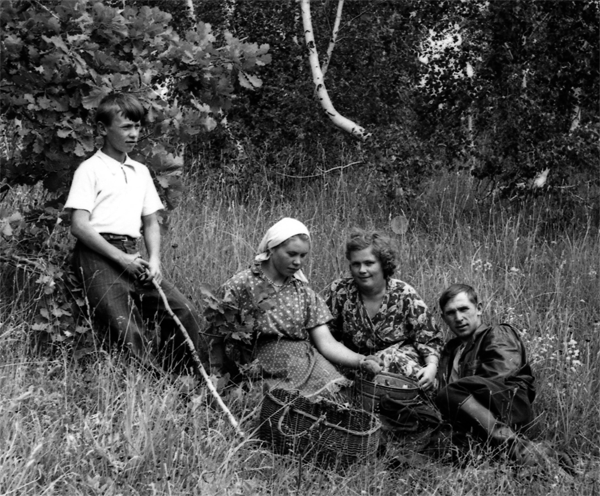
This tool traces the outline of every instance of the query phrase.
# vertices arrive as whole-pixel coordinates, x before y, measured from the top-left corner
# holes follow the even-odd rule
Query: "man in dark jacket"
[[[442,352],[439,370],[440,389],[435,400],[443,415],[457,431],[472,432],[480,439],[496,447],[506,448],[513,459],[528,464],[537,462],[534,445],[518,434],[530,425],[533,418],[531,404],[535,397],[534,378],[527,360],[524,346],[517,332],[509,325],[484,325],[481,318],[482,307],[473,288],[463,284],[454,284],[444,291],[439,300],[442,317],[455,336],[445,346]]]

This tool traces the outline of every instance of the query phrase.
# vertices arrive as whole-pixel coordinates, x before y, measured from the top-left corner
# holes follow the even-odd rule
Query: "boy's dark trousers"
[[[166,369],[181,372],[187,367],[192,369],[192,361],[189,354],[189,349],[179,328],[167,310],[159,293],[152,283],[142,283],[127,273],[118,265],[78,241],[73,252],[73,267],[83,287],[93,322],[100,332],[101,339],[118,343],[144,364],[154,369],[158,364]],[[206,348],[199,343],[200,323],[198,313],[192,303],[170,283],[164,280],[160,284],[172,310],[179,319],[188,333],[203,361],[206,357]],[[126,236],[103,235],[107,241],[128,254],[137,253],[137,240]]]

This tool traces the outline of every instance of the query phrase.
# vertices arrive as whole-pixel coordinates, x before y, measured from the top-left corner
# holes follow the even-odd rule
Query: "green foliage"
[[[600,10],[597,1],[494,1],[487,2],[449,2],[433,3],[419,11],[422,23],[433,31],[433,40],[438,43],[451,34],[459,41],[427,53],[430,59],[422,72],[426,80],[422,87],[420,103],[422,128],[446,146],[448,162],[470,167],[477,177],[497,180],[513,192],[516,186],[523,186],[543,170],[550,169],[550,183],[561,185],[576,172],[586,171],[593,180],[598,180],[600,123],[598,109],[600,82],[598,42]],[[472,119],[472,131],[468,130],[468,118]]]
[[[147,128],[134,156],[149,166],[169,208],[174,208],[181,198],[185,146],[196,136],[214,130],[222,112],[229,109],[239,87],[260,87],[261,81],[251,72],[269,62],[268,46],[244,42],[228,34],[218,45],[209,25],[199,22],[183,30],[180,22],[181,36],[170,27],[171,15],[145,5],[134,7],[127,2],[112,2],[114,6],[86,0],[55,0],[44,2],[21,0],[0,0],[1,56],[0,117],[7,126],[0,163],[3,174],[1,189],[21,184],[33,185],[41,181],[52,195],[50,203],[38,206],[35,212],[7,211],[3,213],[2,240],[8,262],[16,266],[15,271],[30,271],[41,295],[34,331],[45,331],[54,341],[75,335],[79,328],[70,309],[69,278],[66,260],[69,247],[47,223],[56,224],[74,169],[100,145],[94,137],[93,115],[103,96],[114,91],[132,92],[139,97],[147,111]],[[14,230],[15,216],[28,219]]]
[[[314,97],[314,87],[308,61],[298,3],[293,1],[274,2],[241,0],[231,3],[210,0],[197,3],[197,10],[205,21],[216,27],[225,25],[240,38],[261,39],[269,44],[273,61],[259,72],[264,84],[259,91],[241,91],[236,107],[228,114],[231,134],[221,129],[196,146],[217,169],[204,170],[203,178],[226,183],[248,197],[257,185],[277,195],[286,193],[294,182],[291,178],[305,176],[307,183],[320,181],[323,171],[337,166],[341,156],[349,156],[365,170],[365,176],[376,176],[377,186],[390,198],[396,198],[396,190],[413,191],[420,181],[439,165],[435,161],[436,149],[416,135],[413,124],[417,119],[413,110],[413,81],[417,63],[414,55],[420,40],[419,29],[411,15],[417,2],[371,2],[349,1],[345,2],[341,33],[324,81],[336,109],[373,132],[373,140],[367,144],[356,144],[352,137],[334,127]],[[316,41],[321,60],[325,58],[338,2],[310,2]],[[267,155],[267,168],[262,170],[259,158]],[[244,155],[240,153],[235,141],[243,147]]]
[[[90,328],[82,318],[80,310],[85,307],[84,296],[69,262],[69,252],[72,247],[72,240],[67,234],[63,219],[55,207],[43,206],[25,205],[21,212],[6,208],[0,209],[0,225],[2,229],[0,236],[0,247],[2,251],[0,262],[3,274],[3,291],[13,302],[14,310],[28,308],[32,342],[37,347],[44,346],[49,343],[78,342]]]
[[[249,310],[241,309],[235,306],[226,295],[222,300],[203,290],[203,305],[205,309],[204,313],[211,332],[216,334],[222,338],[226,355],[236,369],[244,371],[251,367],[252,358],[257,332],[256,323],[259,317],[275,307],[276,291],[271,285],[264,281],[255,286],[250,296],[253,307]]]
[[[32,318],[3,294],[0,310],[0,398],[0,466],[0,493],[26,495],[154,494],[191,495],[357,495],[434,494],[444,496],[466,495],[597,496],[600,485],[600,416],[598,371],[600,366],[600,275],[598,229],[584,216],[572,215],[570,225],[551,225],[552,205],[540,196],[524,211],[516,205],[481,194],[477,182],[466,172],[444,174],[431,180],[416,199],[415,211],[407,215],[408,229],[394,237],[401,250],[398,277],[414,286],[431,308],[445,286],[460,280],[474,285],[481,295],[486,320],[509,322],[521,331],[533,364],[538,392],[534,407],[539,423],[534,437],[564,448],[575,460],[577,476],[512,467],[503,460],[474,457],[457,466],[414,454],[411,444],[393,441],[374,458],[362,461],[343,474],[272,452],[254,437],[241,441],[202,385],[191,391],[181,379],[158,378],[103,351],[31,357],[26,346]],[[317,291],[348,271],[343,246],[351,226],[389,230],[388,205],[368,204],[361,196],[365,181],[347,170],[332,180],[306,185],[299,179],[288,195],[269,202],[258,194],[245,204],[237,202],[227,189],[213,191],[210,184],[191,184],[184,204],[173,212],[169,240],[164,246],[164,272],[195,302],[205,301],[205,292],[199,280],[217,286],[250,263],[264,230],[282,215],[294,215],[308,225],[313,242],[305,273]],[[223,399],[248,434],[255,431],[262,390],[257,383],[248,394],[238,388],[223,393]]]
[[[180,36],[170,26],[171,16],[156,8],[127,6],[122,10],[89,1],[56,0],[44,3],[15,0],[2,0],[0,17],[2,40],[0,111],[4,119],[19,121],[20,146],[18,152],[9,157],[2,157],[2,166],[9,184],[33,184],[41,180],[50,191],[65,192],[74,168],[90,154],[96,146],[92,121],[94,110],[102,98],[111,91],[127,91],[137,94],[148,111],[148,129],[137,152],[156,174],[158,182],[166,191],[168,204],[172,207],[181,191],[179,176],[183,164],[182,149],[192,136],[215,129],[220,111],[229,108],[240,78],[246,77],[258,87],[260,81],[249,74],[258,66],[269,63],[268,46],[246,43],[230,36],[217,47],[210,26],[200,22]]]

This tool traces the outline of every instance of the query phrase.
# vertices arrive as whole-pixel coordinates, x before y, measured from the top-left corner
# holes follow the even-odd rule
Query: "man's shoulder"
[[[481,332],[490,332],[502,334],[506,334],[515,336],[519,336],[518,332],[511,324],[505,323],[495,323],[493,324],[486,324],[481,327],[485,328]],[[479,333],[479,328],[478,331]]]
[[[481,340],[483,347],[493,341],[495,347],[499,344],[509,345],[514,346],[516,342],[518,346],[522,346],[522,340],[517,330],[512,325],[505,323],[498,323],[484,326],[476,331],[475,340]]]

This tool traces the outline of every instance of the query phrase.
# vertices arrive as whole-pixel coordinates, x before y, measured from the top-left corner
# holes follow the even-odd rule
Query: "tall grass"
[[[240,440],[201,387],[190,392],[184,379],[155,378],[100,349],[79,359],[67,350],[47,356],[31,355],[27,346],[30,323],[26,305],[14,306],[4,298],[0,306],[0,493],[31,495],[136,495],[284,495],[301,494],[388,495],[414,493],[444,495],[599,494],[600,418],[600,234],[588,216],[553,229],[547,219],[553,212],[547,200],[539,199],[518,208],[490,196],[481,197],[476,183],[461,174],[448,174],[431,181],[407,209],[409,230],[395,237],[401,252],[397,276],[415,287],[435,312],[437,295],[452,282],[466,282],[477,288],[485,305],[486,320],[510,322],[523,333],[537,378],[538,397],[534,407],[539,420],[533,436],[554,442],[576,457],[579,475],[573,478],[550,473],[536,478],[503,465],[486,463],[461,469],[426,459],[407,460],[400,468],[391,468],[387,454],[356,465],[346,473],[329,472],[273,453],[254,439]],[[230,276],[249,265],[265,229],[285,215],[305,221],[314,239],[306,271],[313,287],[321,292],[333,279],[347,273],[343,244],[351,226],[390,230],[390,221],[401,206],[387,204],[369,190],[360,172],[341,172],[308,185],[300,181],[287,195],[257,195],[241,205],[229,192],[193,179],[181,207],[171,215],[169,234],[164,238],[163,259],[165,273],[200,306],[200,283],[216,288]],[[245,396],[234,390],[225,400],[248,433],[256,428],[259,389]]]

